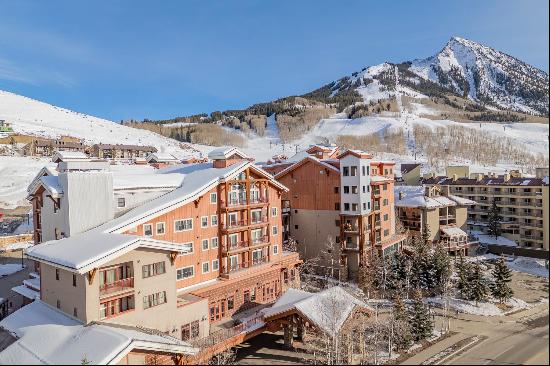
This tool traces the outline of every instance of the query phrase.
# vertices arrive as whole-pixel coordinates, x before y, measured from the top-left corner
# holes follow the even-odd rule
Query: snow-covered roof
[[[84,360],[91,364],[116,364],[127,354],[134,349],[143,349],[160,352],[166,352],[182,354],[194,354],[198,351],[187,343],[169,336],[154,334],[132,327],[93,323],[86,325],[39,300],[34,302],[11,314],[0,322],[0,326],[14,336],[17,340],[0,353],[0,364],[82,364]]]
[[[146,161],[149,162],[153,161],[156,162],[179,162],[179,159],[168,153],[157,152],[155,153],[151,153],[147,156]]]
[[[169,174],[113,174],[113,190],[120,190],[135,189],[146,188],[176,188],[181,185],[186,175],[175,173]]]
[[[47,166],[45,166],[39,171],[33,180],[32,180],[27,189],[28,195],[33,194],[41,183],[40,179],[45,176],[51,176],[55,175],[55,177],[58,173],[57,171]]]
[[[212,160],[223,160],[228,158],[234,155],[236,155],[242,158],[243,159],[249,159],[249,157],[238,149],[234,147],[225,147],[221,148],[218,148],[213,150],[208,154],[208,158]]]
[[[377,183],[378,182],[389,182],[393,181],[393,178],[377,175],[372,175],[371,178],[371,182]]]
[[[456,197],[451,195],[447,196],[435,196],[429,197],[425,195],[425,191],[423,186],[394,186],[395,202],[395,207],[408,207],[415,208],[413,207],[426,208],[436,208],[460,205],[472,205],[476,203],[468,199]]]
[[[90,160],[90,159],[84,152],[78,151],[58,151],[53,155],[52,159],[52,162],[59,163],[60,161],[79,160]]]
[[[27,249],[26,253],[29,258],[40,261],[72,271],[80,273],[85,273],[94,268],[96,268],[126,253],[139,247],[143,247],[176,252],[181,251],[181,246],[170,242],[160,241],[145,237],[131,235],[104,233],[94,228],[93,230],[58,240],[49,241],[32,247]]]
[[[40,277],[34,277],[23,281],[23,284],[28,287],[36,291],[40,291]]]
[[[441,227],[442,232],[446,234],[446,235],[450,237],[461,236],[467,236],[467,233],[457,227],[447,226],[443,226],[445,227]]]
[[[357,306],[368,309],[368,305],[351,295],[339,286],[335,286],[317,293],[311,293],[300,290],[292,289],[287,290],[272,307],[262,310],[265,319],[292,310],[296,310],[304,317],[308,319],[315,327],[329,334],[333,334],[339,330]]]
[[[326,168],[336,172],[339,174],[340,170],[334,166],[316,158],[313,156],[307,155],[306,157],[299,161],[289,166],[280,172],[275,175],[277,179],[285,175],[294,170],[305,163],[305,162],[310,161],[318,164]]]
[[[20,286],[13,287],[11,290],[15,292],[28,299],[33,301],[40,298],[40,292],[32,289],[24,285],[18,285]]]
[[[46,242],[27,250],[28,257],[80,273],[84,273],[138,247],[147,247],[173,251],[179,251],[181,246],[168,242],[160,241],[145,237],[122,234],[128,229],[148,221],[152,218],[172,210],[195,200],[226,179],[231,179],[247,168],[270,178],[273,185],[287,192],[287,188],[275,180],[266,172],[255,166],[249,161],[245,161],[222,168],[214,168],[212,163],[208,163],[184,165],[161,170],[162,173],[182,175],[184,177],[181,186],[165,194],[143,204],[106,223],[86,232],[62,239]]]
[[[58,176],[48,175],[50,176],[43,176],[40,178],[40,182],[45,189],[49,192],[52,197],[57,198],[58,198],[63,195],[63,190],[58,181]]]

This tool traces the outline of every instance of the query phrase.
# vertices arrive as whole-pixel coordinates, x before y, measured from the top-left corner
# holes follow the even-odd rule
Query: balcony
[[[125,292],[134,288],[134,277],[130,277],[122,279],[109,283],[101,284],[99,289],[100,297],[109,296],[120,293]]]
[[[267,197],[254,197],[249,200],[248,202],[246,198],[240,197],[242,198],[230,199],[227,202],[223,200],[220,202],[222,208],[228,208],[226,209],[236,208],[240,208],[245,207],[251,205],[263,205],[269,203],[269,201]]]
[[[257,225],[261,225],[267,223],[268,223],[269,220],[267,216],[262,216],[258,218],[252,218],[251,223],[250,225],[252,226]]]
[[[264,235],[264,236],[257,238],[252,239],[252,246],[254,246],[264,244],[268,244],[270,240],[268,235]]]
[[[250,205],[267,204],[269,201],[267,197],[254,197],[250,199]]]
[[[261,257],[261,258],[246,262],[239,263],[226,267],[222,267],[222,269],[221,273],[225,275],[229,275],[235,273],[248,269],[258,266],[259,266],[268,262],[268,258],[266,257]]]
[[[237,241],[239,242],[231,243],[227,243],[223,245],[223,251],[227,253],[228,252],[234,251],[246,248],[250,247],[249,246],[248,241]]]
[[[379,197],[381,194],[381,193],[380,189],[373,189],[372,191],[372,195],[375,197]]]
[[[236,221],[231,221],[226,224],[222,224],[222,228],[226,231],[234,230],[239,229],[246,228],[248,225],[246,220],[238,220]]]

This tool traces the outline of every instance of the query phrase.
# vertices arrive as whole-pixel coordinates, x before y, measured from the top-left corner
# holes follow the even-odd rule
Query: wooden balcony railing
[[[114,293],[130,289],[134,287],[134,277],[130,277],[122,279],[109,283],[101,284],[99,290],[100,296]]]
[[[266,257],[262,257],[262,258],[251,261],[239,263],[234,265],[231,265],[227,267],[222,267],[222,274],[228,274],[251,268],[268,262],[268,258]]]

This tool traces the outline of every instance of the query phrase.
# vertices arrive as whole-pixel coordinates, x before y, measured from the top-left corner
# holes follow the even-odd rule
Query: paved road
[[[548,308],[532,315],[530,320],[525,320],[521,318],[500,324],[496,324],[492,327],[484,329],[479,328],[478,331],[488,338],[462,353],[457,357],[451,359],[447,364],[458,365],[483,364],[491,365],[522,364],[549,364],[549,347],[548,343],[549,339]]]

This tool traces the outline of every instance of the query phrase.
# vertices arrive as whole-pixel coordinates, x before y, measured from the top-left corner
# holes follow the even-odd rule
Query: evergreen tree
[[[401,350],[406,349],[411,345],[412,341],[412,336],[409,323],[408,318],[407,310],[401,296],[396,295],[392,311],[392,319],[394,330],[394,339],[393,341],[397,351]]]
[[[511,271],[505,263],[504,258],[500,258],[500,260],[496,264],[492,272],[493,277],[494,281],[491,286],[491,293],[494,298],[498,299],[501,304],[505,302],[510,299],[513,295],[513,291],[509,284],[511,281]]]
[[[422,297],[422,293],[420,289],[417,289],[414,294],[413,305],[410,311],[409,318],[409,322],[412,336],[415,341],[419,341],[428,338],[432,334],[433,326],[427,307],[424,303]]]
[[[487,283],[483,275],[481,268],[476,262],[472,267],[472,269],[468,277],[469,287],[469,296],[468,300],[475,301],[477,307],[479,301],[485,301],[487,298],[489,290]]]
[[[470,296],[470,288],[469,284],[470,272],[471,271],[470,266],[464,259],[463,255],[461,253],[458,260],[456,263],[457,275],[458,275],[457,288],[462,298],[468,299]]]
[[[488,234],[494,236],[496,240],[501,234],[501,225],[502,217],[500,214],[499,209],[497,205],[495,200],[493,200],[491,210],[488,215]]]
[[[451,268],[451,261],[447,251],[442,245],[437,245],[431,257],[432,261],[433,274],[434,278],[434,289],[437,294],[442,294],[446,289],[450,279],[452,271]]]

